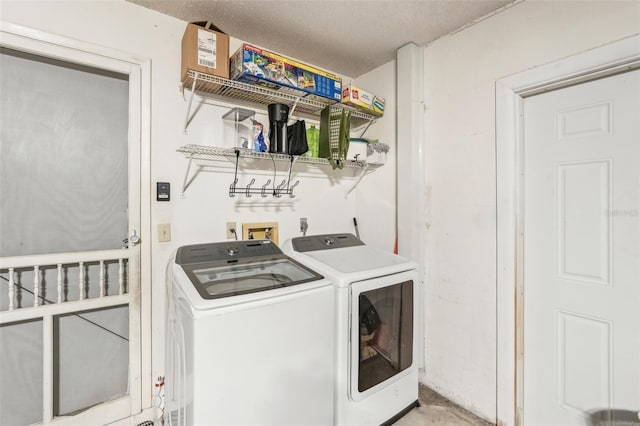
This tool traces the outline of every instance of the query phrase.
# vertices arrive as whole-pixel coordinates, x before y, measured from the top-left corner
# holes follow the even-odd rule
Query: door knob
[[[129,243],[133,246],[138,245],[141,241],[140,237],[137,235],[136,230],[132,230],[131,233],[131,235],[128,240],[129,240]]]

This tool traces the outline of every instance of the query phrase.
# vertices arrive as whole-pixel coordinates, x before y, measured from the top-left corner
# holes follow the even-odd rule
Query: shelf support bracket
[[[345,198],[347,198],[350,193],[355,189],[367,172],[370,165],[366,164],[362,169],[359,175],[354,183],[351,187],[345,194]]]
[[[296,99],[293,105],[290,110],[289,115],[290,116],[292,116],[294,113],[296,109],[300,98],[296,98]]]
[[[194,96],[197,77],[194,77],[192,83],[191,92],[189,96],[188,103],[185,120],[184,125],[183,133],[187,135],[187,128],[190,121],[190,113],[192,106]]]
[[[362,132],[361,131],[360,138],[362,138],[364,137],[364,135],[369,128],[376,120],[374,119],[370,119],[368,122],[368,123]]]
[[[191,177],[192,178],[189,178],[189,174],[193,161],[193,155],[192,153],[189,157],[189,161],[187,167],[185,175],[183,182],[182,191],[182,198],[184,198],[184,193],[185,195],[186,190],[194,180],[197,175],[199,172],[201,167],[199,167],[197,171],[195,171]]]

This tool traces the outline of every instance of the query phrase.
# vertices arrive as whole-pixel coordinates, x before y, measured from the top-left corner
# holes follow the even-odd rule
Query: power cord
[[[272,161],[274,170],[273,177],[272,189],[273,191],[272,195],[274,196],[277,194],[276,189],[276,185],[277,169],[275,160],[271,152],[269,150],[269,155]]]

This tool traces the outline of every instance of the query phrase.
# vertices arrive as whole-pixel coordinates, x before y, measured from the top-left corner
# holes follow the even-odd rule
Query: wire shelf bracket
[[[183,182],[182,189],[182,193],[181,195],[183,199],[187,189],[195,179],[202,168],[200,165],[196,166],[197,168],[191,177],[189,178],[190,171],[193,164],[193,153],[187,158],[189,158]]]

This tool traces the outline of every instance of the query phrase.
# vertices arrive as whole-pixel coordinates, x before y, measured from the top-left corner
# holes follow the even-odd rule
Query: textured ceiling
[[[453,0],[389,1],[343,0],[339,1],[297,0],[280,1],[276,0],[126,0],[185,21],[210,21],[223,31],[233,37],[339,74],[355,78],[394,59],[398,48],[410,42],[423,45],[461,28],[486,15],[512,2],[514,0]]]

